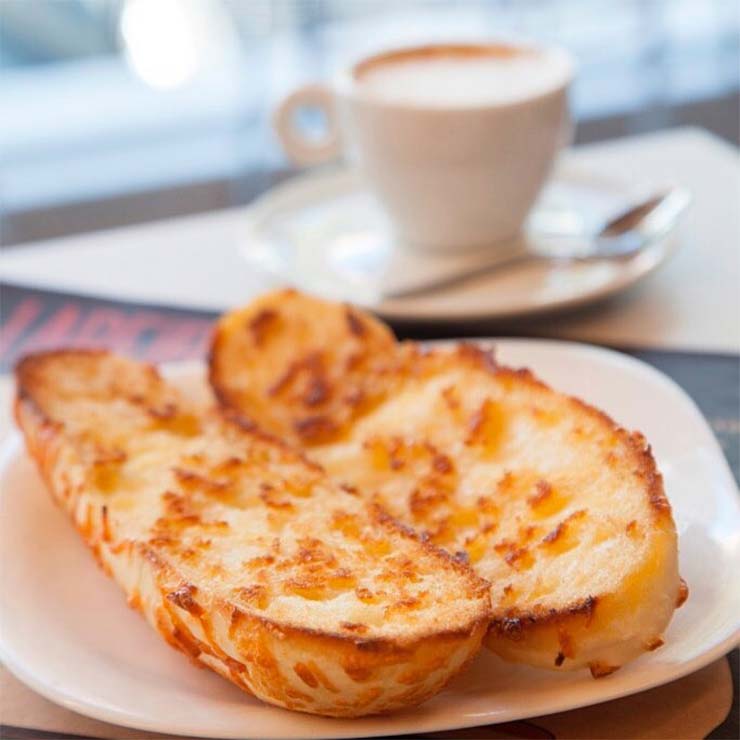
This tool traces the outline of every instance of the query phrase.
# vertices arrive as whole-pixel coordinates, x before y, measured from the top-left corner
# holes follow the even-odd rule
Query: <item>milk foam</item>
[[[358,79],[359,88],[374,98],[390,102],[432,107],[458,107],[505,104],[528,99],[559,87],[569,76],[569,63],[562,56],[544,51],[527,51],[510,55],[488,54],[464,55],[452,53],[380,61],[363,70]]]

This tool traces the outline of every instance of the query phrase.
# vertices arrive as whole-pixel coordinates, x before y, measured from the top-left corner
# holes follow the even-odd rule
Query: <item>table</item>
[[[679,129],[580,149],[570,155],[581,165],[635,175],[651,182],[669,181],[691,187],[696,201],[687,219],[681,248],[669,264],[625,295],[585,311],[504,325],[477,323],[453,328],[400,326],[400,334],[417,337],[514,333],[589,341],[626,350],[670,374],[697,401],[722,443],[735,474],[740,481],[740,207],[740,171],[736,150],[698,129]],[[61,343],[105,343],[154,361],[203,356],[212,319],[224,307],[241,302],[268,286],[249,272],[237,254],[243,209],[230,210],[6,249],[0,257],[3,369],[21,352]],[[528,722],[439,735],[450,737],[737,737],[737,678],[739,653],[735,653],[678,682],[626,699]],[[77,716],[40,698],[0,668],[0,715],[5,726],[1,736],[22,738],[84,736],[107,738],[162,737],[115,727]],[[12,387],[7,375],[0,377],[0,438],[9,431]]]
[[[623,296],[586,311],[505,327],[521,334],[547,335],[617,346],[737,353],[740,349],[740,219],[740,171],[737,151],[726,143],[696,128],[678,129],[579,148],[570,156],[578,166],[656,184],[662,182],[686,185],[694,193],[694,204],[685,221],[683,246],[666,266]],[[235,209],[8,248],[0,256],[0,273],[7,282],[152,304],[216,311],[244,302],[268,286],[265,278],[252,273],[238,254],[244,208]],[[481,335],[502,328],[478,324],[472,328]]]

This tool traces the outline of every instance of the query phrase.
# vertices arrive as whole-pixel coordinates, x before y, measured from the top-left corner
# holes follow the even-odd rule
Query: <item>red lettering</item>
[[[26,298],[17,305],[12,312],[0,331],[0,351],[3,355],[7,352],[19,336],[28,328],[41,312],[42,308],[42,304],[40,300],[36,298]]]

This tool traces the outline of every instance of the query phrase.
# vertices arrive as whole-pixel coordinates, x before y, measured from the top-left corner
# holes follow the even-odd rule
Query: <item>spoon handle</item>
[[[519,252],[504,258],[498,258],[493,262],[486,262],[472,267],[468,266],[458,270],[430,280],[422,284],[411,287],[403,287],[386,289],[382,289],[382,297],[386,299],[394,299],[410,297],[421,295],[440,289],[453,286],[471,278],[490,274],[499,270],[508,268],[519,263],[543,259],[541,255],[525,252]]]
[[[670,232],[691,201],[690,193],[683,188],[674,188],[629,208],[589,238],[581,235],[570,239],[545,239],[531,251],[515,252],[509,256],[462,267],[418,285],[384,289],[381,296],[386,299],[396,299],[422,295],[442,288],[451,287],[470,278],[487,275],[526,261],[555,261],[559,260],[578,261],[605,259],[626,259],[636,254],[655,241]]]

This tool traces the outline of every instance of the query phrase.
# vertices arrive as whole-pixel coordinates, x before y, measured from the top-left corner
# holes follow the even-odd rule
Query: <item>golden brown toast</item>
[[[467,567],[411,533],[378,508],[330,481],[321,469],[282,443],[217,411],[202,411],[161,379],[155,369],[105,352],[71,350],[30,356],[18,364],[16,417],[51,494],[67,512],[104,569],[123,587],[131,606],[139,609],[169,644],[263,700],[292,709],[338,717],[389,711],[416,704],[437,692],[478,650],[490,615],[487,585]]]
[[[555,669],[590,668],[594,676],[606,675],[629,660],[662,644],[662,633],[685,592],[678,575],[676,531],[660,475],[644,437],[621,429],[606,415],[580,401],[553,391],[528,372],[499,366],[490,354],[469,345],[426,351],[413,343],[393,344],[384,325],[358,310],[340,306],[288,291],[268,295],[221,319],[214,334],[210,370],[211,383],[221,402],[279,436],[297,443],[334,478],[355,487],[363,497],[378,501],[394,515],[471,565],[490,583],[493,615],[486,643],[503,658]],[[257,342],[249,327],[264,314],[272,318]],[[320,400],[308,403],[308,388],[323,388]],[[356,371],[350,358],[362,356],[362,371]],[[318,439],[305,435],[306,428],[323,430]]]
[[[385,395],[385,375],[392,374],[397,350],[396,339],[388,327],[355,308],[343,305],[308,299],[295,291],[284,291],[252,304],[247,313],[237,312],[224,314],[220,319],[211,350],[210,369],[213,390],[224,404],[240,409],[259,419],[261,425],[298,444],[314,444],[332,439],[355,419],[363,415]],[[242,373],[241,367],[246,361],[249,370]]]

